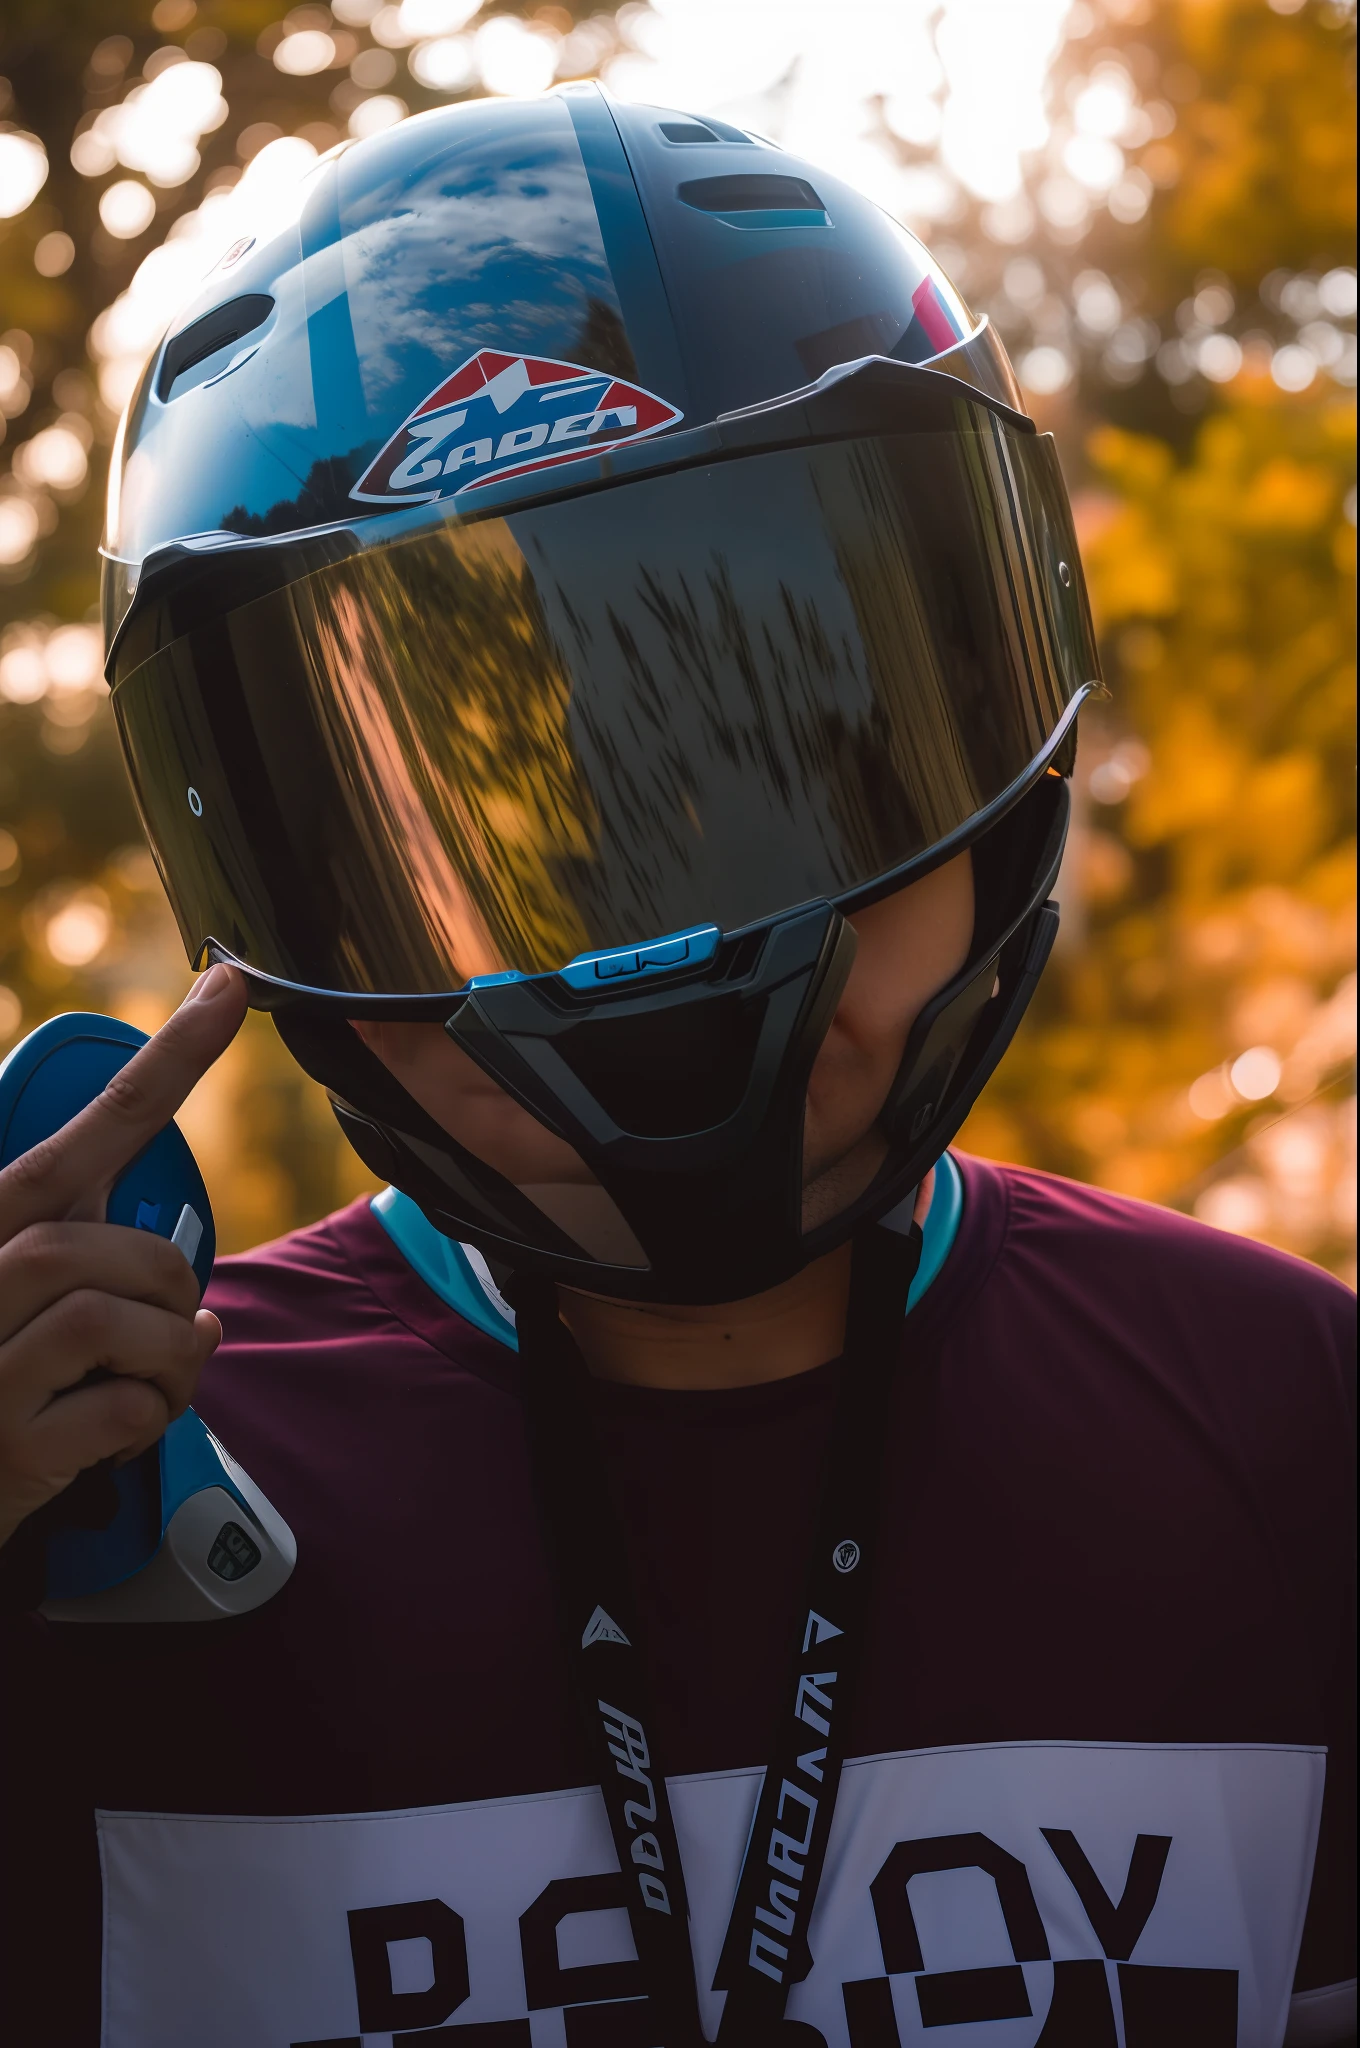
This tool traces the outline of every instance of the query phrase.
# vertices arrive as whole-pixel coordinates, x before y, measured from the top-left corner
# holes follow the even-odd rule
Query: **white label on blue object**
[[[185,1204],[181,1212],[170,1240],[181,1252],[191,1266],[198,1252],[203,1233],[203,1223],[189,1204]]]

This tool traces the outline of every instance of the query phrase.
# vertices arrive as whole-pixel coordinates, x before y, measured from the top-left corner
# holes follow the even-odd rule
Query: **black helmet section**
[[[892,1149],[886,1171],[909,1187],[950,1141],[995,1069],[1025,1011],[1057,935],[1059,914],[1049,895],[1056,883],[1070,820],[1069,776],[1074,748],[1070,746],[1018,806],[972,846],[976,924],[968,960],[958,974],[925,1005],[911,1029],[899,1069],[878,1121]]]
[[[868,200],[805,162],[731,127],[613,103],[586,84],[526,102],[479,101],[427,113],[323,158],[298,189],[295,213],[260,221],[257,239],[233,247],[149,363],[114,449],[106,540],[110,633],[133,597],[141,563],[157,549],[193,536],[294,534],[484,487],[487,480],[691,426],[810,383],[834,364],[880,354],[915,364],[946,356],[950,373],[1020,405],[1002,349],[973,318],[921,244]]]
[[[494,983],[459,998],[445,1026],[452,1040],[580,1158],[599,1201],[558,1206],[545,1188],[515,1186],[429,1119],[334,1011],[304,1004],[276,1012],[279,1031],[303,1067],[330,1090],[341,1125],[367,1165],[411,1195],[444,1234],[475,1244],[496,1267],[531,1268],[562,1282],[641,1301],[690,1302],[732,1300],[775,1285],[906,1196],[949,1143],[1008,1043],[1032,993],[1057,929],[1057,909],[1046,901],[1060,861],[1068,816],[1067,784],[1057,772],[1044,777],[974,850],[980,873],[994,880],[967,964],[917,1020],[879,1123],[889,1148],[882,1170],[854,1203],[831,1221],[805,1233],[802,1221],[802,1135],[808,1077],[853,959],[853,933],[831,904],[812,905],[718,947],[672,980],[641,995],[615,983],[591,988],[560,976]]]
[[[979,332],[979,324],[920,242],[872,201],[812,164],[724,122],[677,117],[661,108],[611,101],[589,88],[570,95],[569,104],[597,195],[619,162],[620,137],[656,252],[684,367],[690,417],[699,423],[807,385],[835,366],[871,356],[920,365],[960,348]],[[1013,379],[993,394],[1022,409]]]
[[[148,607],[118,653],[113,702],[138,802],[191,958],[209,942],[252,972],[258,1003],[329,992],[354,1016],[453,992],[487,973],[549,974],[580,954],[642,945],[703,924],[733,934],[813,900],[851,907],[959,849],[1042,772],[1096,666],[1067,503],[1051,444],[923,372],[899,371],[912,392],[894,433],[718,460],[365,551],[287,581],[306,562],[278,547],[239,548],[216,565],[216,582]]]

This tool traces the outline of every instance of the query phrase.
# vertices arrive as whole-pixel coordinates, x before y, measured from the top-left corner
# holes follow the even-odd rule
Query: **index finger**
[[[208,969],[165,1025],[110,1081],[103,1092],[65,1126],[0,1171],[0,1244],[35,1222],[65,1219],[78,1201],[112,1182],[120,1170],[170,1121],[187,1094],[233,1039],[247,1011],[247,987],[240,973],[220,963]]]

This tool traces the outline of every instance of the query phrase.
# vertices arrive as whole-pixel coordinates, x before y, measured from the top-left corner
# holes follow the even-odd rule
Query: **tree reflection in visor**
[[[295,986],[366,996],[436,995],[494,971],[549,972],[581,953],[712,923],[729,932],[817,898],[853,905],[960,835],[1025,778],[1097,667],[1068,504],[1051,442],[960,399],[954,430],[895,433],[774,450],[642,478],[503,515],[453,517],[416,537],[348,554],[171,641],[117,682],[114,701],[139,803],[191,957],[211,938],[254,970]]]

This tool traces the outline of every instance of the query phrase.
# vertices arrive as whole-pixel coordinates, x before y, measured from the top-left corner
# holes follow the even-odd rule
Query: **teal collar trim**
[[[922,1227],[923,1245],[918,1269],[908,1296],[907,1313],[916,1307],[940,1272],[954,1244],[962,1218],[963,1202],[962,1176],[951,1154],[946,1152],[937,1163],[935,1184],[930,1207]]]
[[[412,1199],[389,1187],[371,1200],[371,1210],[404,1259],[435,1294],[473,1327],[509,1348],[517,1348],[513,1311],[500,1295],[484,1259],[475,1248],[452,1241],[435,1229]],[[923,1248],[919,1267],[908,1298],[908,1313],[915,1308],[940,1272],[956,1238],[963,1207],[962,1176],[948,1152],[937,1164],[934,1194],[923,1228]]]
[[[450,1239],[435,1229],[415,1202],[390,1186],[371,1200],[371,1210],[405,1260],[438,1297],[478,1330],[510,1348],[517,1349],[513,1311],[500,1295],[483,1258],[475,1249]]]

